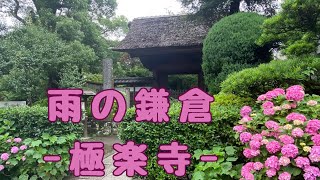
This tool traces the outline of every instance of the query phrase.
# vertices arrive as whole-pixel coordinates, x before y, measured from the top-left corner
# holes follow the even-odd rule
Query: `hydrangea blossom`
[[[288,122],[296,120],[303,121],[303,122],[307,120],[307,118],[302,114],[296,113],[292,112],[294,113],[291,113],[286,117],[287,121],[290,121]]]
[[[320,128],[320,121],[317,119],[313,119],[315,120],[310,120],[307,125],[305,131],[306,132],[310,134],[315,135],[317,134]]]
[[[1,154],[0,158],[2,159],[0,160],[7,161],[9,159],[10,155],[7,153],[3,153],[4,154]]]
[[[286,95],[286,99],[290,101],[302,101],[304,98],[305,94],[302,86],[296,85],[297,86],[292,86],[287,89]]]
[[[267,151],[271,154],[273,154],[279,152],[281,150],[281,146],[279,142],[277,141],[270,141],[272,142],[268,142],[266,146]]]
[[[268,158],[267,158],[265,162],[265,165],[267,168],[279,170],[280,169],[279,160],[277,156],[272,156]]]
[[[294,139],[290,136],[286,135],[281,135],[279,138],[282,143],[285,144],[293,144],[294,143]]]
[[[313,146],[311,149],[311,151],[309,155],[309,160],[310,158],[311,162],[320,162],[320,146]]]
[[[278,178],[280,180],[291,180],[291,174],[287,172],[284,172],[280,174]]]
[[[287,157],[290,158],[294,158],[298,155],[299,151],[297,146],[293,144],[286,144],[288,145],[284,145],[281,150],[281,153],[284,154],[282,155]]]
[[[244,132],[240,134],[240,138],[241,142],[245,143],[250,141],[251,137],[252,137],[251,133],[247,132]]]
[[[240,112],[240,114],[242,117],[249,116],[252,111],[252,108],[249,106],[246,106],[242,107],[242,108]]]
[[[320,146],[320,134],[313,136],[311,139],[313,142],[315,146]]]
[[[289,158],[284,156],[283,156],[281,157],[280,157],[279,161],[279,165],[284,166],[288,166],[291,162]]]
[[[310,162],[308,158],[299,156],[299,158],[298,156],[295,160],[296,166],[302,169],[306,168],[304,167],[309,167],[310,166]]]
[[[302,137],[304,135],[304,131],[300,128],[294,128],[291,133],[292,136],[295,137]]]

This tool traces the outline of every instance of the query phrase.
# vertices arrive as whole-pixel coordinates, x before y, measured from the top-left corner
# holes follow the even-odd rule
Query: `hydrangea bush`
[[[257,179],[265,179],[269,178],[283,180],[298,179],[315,180],[320,178],[320,119],[320,105],[318,104],[320,100],[319,96],[305,94],[303,87],[298,85],[294,85],[285,90],[278,88],[259,96],[257,100],[261,108],[254,110],[248,106],[244,106],[240,112],[242,118],[234,129],[238,134],[240,141],[244,144],[243,155],[247,158],[248,162],[242,167],[241,172],[242,179],[250,180]]]
[[[14,138],[4,135],[5,136],[0,136],[1,145],[0,150],[0,178],[2,173],[5,176],[10,176],[9,172],[19,164],[26,160],[26,155],[25,153],[28,148],[28,146],[24,144],[24,143],[21,138]]]

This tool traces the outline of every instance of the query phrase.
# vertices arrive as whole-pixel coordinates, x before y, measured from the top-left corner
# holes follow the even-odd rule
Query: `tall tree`
[[[268,16],[274,15],[277,8],[277,0],[180,0],[183,6],[187,7],[192,13],[195,13],[201,17],[203,17],[212,21],[215,21],[220,18],[229,15],[239,12],[242,8],[245,11],[255,12],[259,12],[264,14]]]
[[[282,11],[277,15],[265,21],[263,27],[263,33],[258,41],[260,44],[273,43],[275,47],[280,47],[286,55],[290,55],[297,56],[313,54],[317,51],[317,49],[320,45],[320,5],[319,0],[286,0],[282,6]]]

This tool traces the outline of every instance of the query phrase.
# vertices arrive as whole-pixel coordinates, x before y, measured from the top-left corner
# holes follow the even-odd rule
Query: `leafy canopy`
[[[262,13],[269,16],[274,15],[278,6],[275,0],[244,0],[246,1],[238,0],[179,0],[182,4],[184,6],[189,9],[192,13],[195,13],[201,17],[214,21],[223,17],[239,12],[243,10],[250,12],[257,12]]]
[[[277,15],[265,21],[263,25],[263,33],[261,37],[258,42],[261,44],[272,43],[276,46],[280,46],[280,48],[284,50],[284,53],[288,55],[299,56],[303,55],[314,54],[319,46],[320,34],[320,4],[318,0],[286,0],[282,6],[282,11]]]

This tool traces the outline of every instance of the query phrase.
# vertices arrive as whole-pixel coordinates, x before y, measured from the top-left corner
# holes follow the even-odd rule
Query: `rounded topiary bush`
[[[205,81],[211,93],[215,93],[219,92],[219,84],[226,78],[229,73],[243,69],[270,60],[271,54],[267,45],[262,47],[257,45],[256,41],[260,36],[262,32],[260,28],[266,18],[255,13],[238,13],[224,18],[215,24],[213,26],[209,32],[204,42],[203,53],[203,62],[202,66],[205,77]]]

